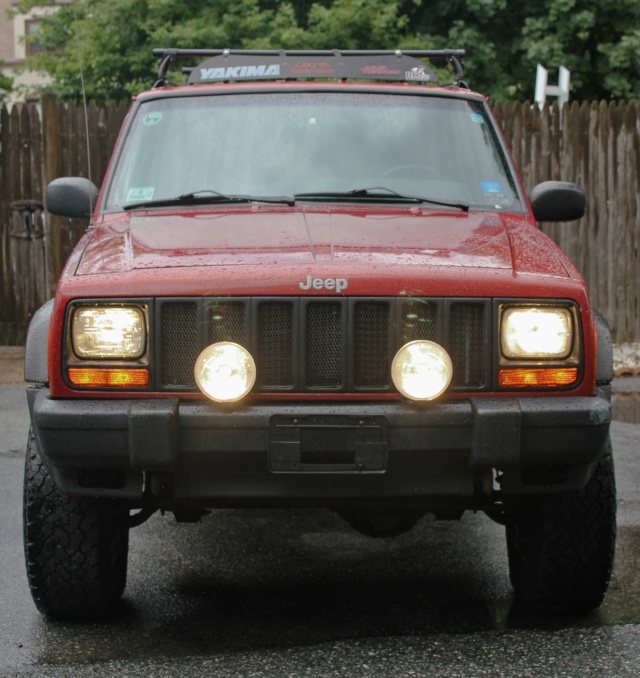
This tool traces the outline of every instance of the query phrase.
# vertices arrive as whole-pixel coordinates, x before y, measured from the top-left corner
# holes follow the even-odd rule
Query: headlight
[[[135,359],[142,357],[146,346],[146,333],[144,313],[140,307],[126,307],[106,306],[104,307],[81,307],[76,309],[73,314],[71,330],[73,349],[77,357],[85,359],[108,359],[112,358]]]
[[[501,342],[502,354],[509,359],[565,359],[571,354],[573,343],[573,329],[572,316],[569,309],[556,307],[512,307],[506,309],[502,315]]]
[[[452,364],[448,354],[442,347],[432,341],[413,341],[403,346],[396,355],[392,364],[392,379],[398,391],[411,400],[431,400],[442,394],[450,384],[452,376]]]
[[[195,367],[195,377],[197,385],[204,394],[213,400],[220,402],[230,402],[239,400],[248,394],[255,383],[256,371],[254,359],[248,351],[238,344],[227,342],[220,342],[211,345],[204,350],[197,359]]]

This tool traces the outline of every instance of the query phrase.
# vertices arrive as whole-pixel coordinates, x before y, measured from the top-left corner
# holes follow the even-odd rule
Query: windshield
[[[453,98],[360,93],[292,92],[238,94],[166,98],[143,103],[137,112],[111,182],[105,209],[112,211],[140,203],[169,201],[192,194],[253,197],[297,196],[296,200],[330,200],[341,195],[350,201],[365,201],[375,194],[393,202],[393,193],[490,210],[522,211],[514,181],[492,125],[481,103]]]

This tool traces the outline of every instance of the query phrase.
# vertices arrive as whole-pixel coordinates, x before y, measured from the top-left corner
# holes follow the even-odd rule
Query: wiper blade
[[[413,196],[404,196],[390,189],[382,187],[375,187],[371,188],[364,188],[347,191],[318,192],[298,193],[294,195],[295,199],[300,199],[319,200],[324,199],[349,200],[353,198],[369,198],[378,199],[386,201],[394,201],[399,200],[403,202],[409,201],[414,202],[420,202],[420,199]]]
[[[251,203],[258,202],[262,203],[294,205],[296,200],[292,197],[286,196],[268,196],[226,195],[210,189],[205,189],[184,194],[171,198],[162,199],[131,203],[124,206],[123,209],[127,211],[137,209],[142,209],[167,206],[201,204],[230,203]]]
[[[425,203],[434,204],[440,206],[456,208],[465,211],[469,211],[470,204],[460,201],[444,201],[418,196],[408,195],[404,195],[385,187],[374,187],[368,188],[355,189],[347,192],[320,192],[298,193],[293,197],[297,200],[327,200],[350,201],[353,199],[364,199],[383,202],[398,202]]]

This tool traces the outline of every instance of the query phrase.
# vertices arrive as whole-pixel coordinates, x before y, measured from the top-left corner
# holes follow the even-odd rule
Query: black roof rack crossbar
[[[153,54],[158,60],[158,76],[153,88],[168,85],[167,72],[178,58],[203,58],[208,59],[194,69],[184,69],[189,75],[189,84],[220,81],[251,79],[349,78],[437,83],[435,73],[418,59],[445,59],[454,70],[455,86],[467,87],[463,80],[463,60],[466,50],[458,49],[430,50],[288,50],[170,49],[159,48],[153,50]],[[294,64],[286,60],[294,58],[299,60]]]

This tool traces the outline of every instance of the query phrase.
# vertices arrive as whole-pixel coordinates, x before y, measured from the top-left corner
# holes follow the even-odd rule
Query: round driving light
[[[204,394],[211,399],[218,402],[231,402],[239,400],[248,394],[254,385],[256,377],[256,369],[254,360],[250,353],[240,345],[229,342],[220,342],[211,345],[204,350],[197,359],[194,372],[197,385]]]
[[[431,400],[442,394],[450,384],[452,377],[452,364],[449,356],[443,348],[434,342],[423,340],[409,342],[399,350],[392,363],[392,379],[399,392],[411,400]]]

